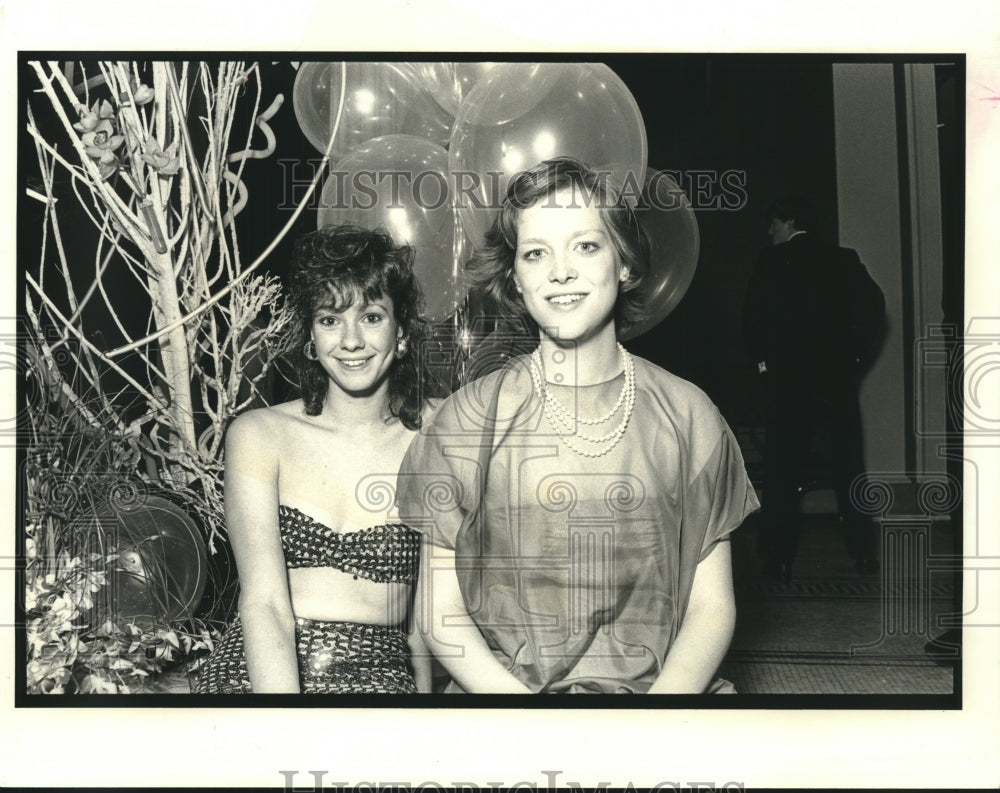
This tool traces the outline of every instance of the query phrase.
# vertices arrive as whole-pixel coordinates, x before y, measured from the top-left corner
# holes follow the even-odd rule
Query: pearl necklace
[[[626,430],[634,408],[635,398],[635,386],[634,363],[628,351],[619,343],[618,348],[622,358],[625,378],[619,398],[609,412],[596,419],[583,418],[570,411],[552,394],[545,383],[540,348],[536,348],[530,357],[530,372],[534,388],[542,400],[544,413],[550,425],[565,445],[578,455],[594,458],[604,456],[617,446]],[[578,428],[580,424],[591,426],[603,424],[611,420],[624,405],[624,411],[622,419],[618,426],[602,436],[596,437],[580,432]],[[576,445],[571,438],[583,441],[593,445],[606,444],[595,449],[584,449]]]

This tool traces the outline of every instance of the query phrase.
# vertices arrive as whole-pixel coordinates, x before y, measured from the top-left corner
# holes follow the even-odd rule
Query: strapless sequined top
[[[287,568],[330,567],[352,574],[356,578],[363,578],[381,583],[395,583],[414,584],[417,578],[420,548],[420,535],[404,524],[384,524],[349,532],[338,532],[293,507],[279,505],[280,534]]]

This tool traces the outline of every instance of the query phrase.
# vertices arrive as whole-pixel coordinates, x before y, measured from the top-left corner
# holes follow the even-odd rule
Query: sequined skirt
[[[357,623],[325,621],[297,618],[295,622],[296,646],[301,693],[416,693],[416,686],[409,665],[409,651],[406,634],[401,627]],[[252,693],[246,662],[241,621],[237,616],[200,670],[192,688],[192,693],[217,694],[239,694]]]

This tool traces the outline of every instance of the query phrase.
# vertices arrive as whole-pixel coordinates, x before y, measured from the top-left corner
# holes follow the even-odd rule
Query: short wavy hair
[[[484,244],[477,249],[465,266],[470,287],[489,298],[504,318],[528,323],[533,329],[537,328],[516,288],[513,277],[517,239],[517,228],[520,212],[565,188],[577,189],[586,201],[593,201],[623,266],[628,268],[628,277],[620,285],[615,307],[616,334],[621,337],[648,316],[640,286],[649,271],[650,243],[633,210],[624,199],[622,187],[609,171],[598,171],[573,158],[561,157],[541,162],[529,170],[518,174],[510,183],[507,194],[493,223],[485,235]]]
[[[321,309],[343,310],[359,299],[369,303],[383,297],[391,297],[395,320],[408,342],[409,354],[394,360],[388,376],[389,412],[411,430],[421,427],[422,385],[426,383],[420,351],[426,335],[422,293],[413,271],[414,248],[407,245],[397,246],[389,234],[381,229],[371,230],[349,225],[327,225],[298,239],[295,244],[292,263],[288,278],[290,304],[298,320],[295,335],[295,356],[300,388],[307,415],[319,415],[329,388],[329,376],[319,363],[306,357],[304,350],[316,312]]]

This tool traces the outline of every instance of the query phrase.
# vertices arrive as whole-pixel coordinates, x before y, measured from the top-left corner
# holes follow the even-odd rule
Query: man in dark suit
[[[828,449],[839,512],[845,526],[847,549],[861,574],[878,572],[873,523],[854,506],[850,493],[865,475],[858,393],[859,375],[868,361],[884,319],[885,298],[854,250],[824,243],[812,232],[814,217],[808,200],[790,196],[775,202],[769,209],[771,246],[760,253],[750,283],[744,309],[744,331],[748,349],[763,382],[766,397],[764,502],[759,547],[766,557],[764,575],[788,581],[795,557],[799,522],[799,493],[813,441],[819,434]]]

